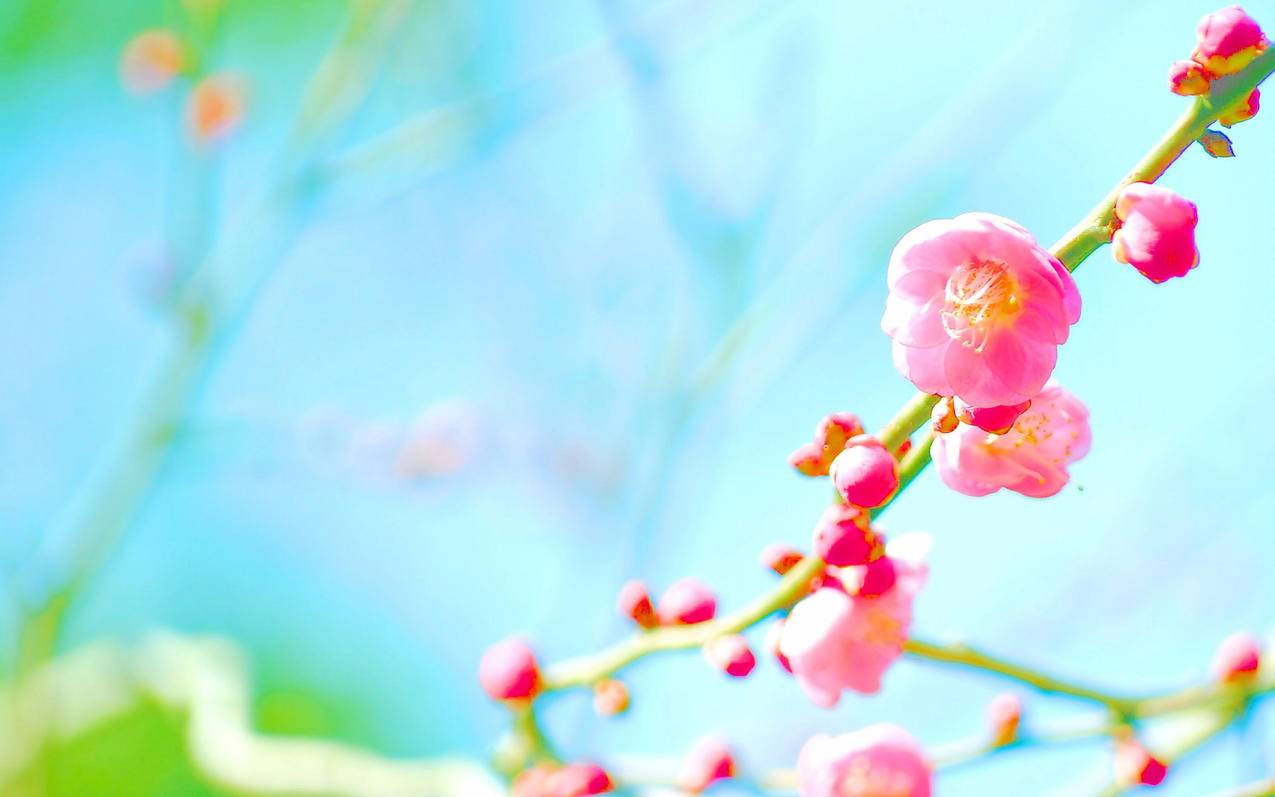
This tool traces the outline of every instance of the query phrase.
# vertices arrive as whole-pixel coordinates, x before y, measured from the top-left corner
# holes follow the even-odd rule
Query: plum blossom
[[[881,327],[893,340],[894,362],[899,371],[923,392],[959,397],[967,404],[980,407],[1015,404],[1031,399],[1041,390],[1054,369],[1058,346],[1067,340],[1070,326],[1080,318],[1081,299],[1069,272],[1022,227],[1005,218],[985,213],[967,213],[952,219],[926,222],[904,236],[892,253],[888,270],[889,293]]]
[[[924,561],[930,540],[927,534],[903,535],[886,546],[886,555],[893,566],[894,582],[879,595],[862,594],[856,589],[868,567],[829,568],[822,586],[796,604],[785,621],[779,640],[779,653],[786,659],[801,689],[818,705],[826,708],[836,705],[843,690],[850,689],[867,695],[879,691],[883,674],[902,653],[911,622],[913,601],[925,583],[928,571]]]
[[[977,427],[963,424],[951,433],[936,435],[931,455],[942,481],[956,491],[973,496],[987,495],[1003,488],[1033,497],[1047,497],[1058,493],[1069,480],[1067,466],[1084,456],[1089,450],[1091,439],[1087,408],[1072,394],[1052,380],[1004,435],[990,434]]]
[[[1198,264],[1199,258],[1194,235],[1198,217],[1196,206],[1170,189],[1146,183],[1138,182],[1126,186],[1119,195],[1115,207],[1115,215],[1122,225],[1113,236],[1113,257],[1120,262],[1130,264],[1154,283],[1161,283],[1170,278],[1184,276]]]
[[[933,790],[933,771],[925,753],[915,739],[902,728],[888,724],[878,724],[835,737],[824,734],[813,735],[803,746],[799,754],[797,768],[800,797],[930,797]]]
[[[498,642],[487,649],[480,660],[478,676],[481,687],[492,699],[506,701],[520,701],[532,699],[540,691],[541,678],[535,655],[530,646],[523,640],[515,637]]]
[[[1236,73],[1241,70],[1266,49],[1268,41],[1259,24],[1238,5],[1233,5],[1203,16],[1197,27],[1197,45],[1191,57],[1215,77]]]
[[[858,507],[871,508],[880,506],[887,502],[898,486],[897,461],[892,453],[886,450],[878,439],[870,435],[859,435],[849,440],[845,448],[832,462],[829,474],[837,490],[848,503]]]

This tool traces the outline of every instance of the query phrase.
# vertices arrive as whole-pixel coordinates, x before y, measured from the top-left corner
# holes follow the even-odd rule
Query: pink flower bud
[[[986,710],[986,718],[989,740],[992,745],[998,747],[1010,744],[1016,740],[1021,722],[1023,709],[1021,699],[1014,693],[1004,692],[995,696],[989,703]]]
[[[1201,95],[1207,93],[1209,89],[1210,76],[1196,61],[1186,60],[1172,62],[1169,72],[1169,82],[1171,91],[1176,94],[1184,96]]]
[[[898,487],[897,462],[875,437],[861,435],[848,441],[846,448],[832,463],[830,474],[836,488],[847,502],[858,507],[871,508],[883,505]]]
[[[618,600],[618,609],[621,614],[631,619],[640,627],[649,629],[659,625],[659,620],[656,615],[647,587],[642,581],[633,580],[624,584],[619,593]]]
[[[658,615],[661,623],[666,625],[681,624],[695,624],[709,621],[715,616],[716,608],[715,595],[705,586],[695,579],[687,578],[676,582],[667,589],[659,600]]]
[[[1124,786],[1144,785],[1155,786],[1163,781],[1167,773],[1167,765],[1152,754],[1134,738],[1128,738],[1118,742],[1114,761],[1114,767],[1117,780]]]
[[[508,638],[489,647],[483,655],[479,665],[479,682],[484,691],[493,699],[504,701],[519,701],[532,699],[538,692],[541,684],[540,674],[534,653],[526,642],[517,638]]]
[[[127,90],[135,94],[148,94],[156,92],[168,86],[183,67],[186,59],[183,44],[175,32],[165,29],[156,29],[142,32],[133,37],[126,46],[121,57],[120,70],[121,80]]]
[[[1226,684],[1252,678],[1258,672],[1261,662],[1262,648],[1259,640],[1252,635],[1244,632],[1237,632],[1223,640],[1216,652],[1212,664],[1211,671],[1216,679]]]
[[[750,674],[755,667],[756,659],[747,642],[741,635],[729,635],[710,640],[704,647],[705,658],[712,666],[733,677],[741,678]]]
[[[574,763],[563,766],[551,774],[546,782],[547,790],[546,797],[583,797],[611,792],[614,788],[614,784],[608,773],[596,764],[584,763]]]
[[[869,560],[880,545],[879,539],[869,526],[869,514],[858,507],[850,505],[833,505],[826,510],[816,524],[813,543],[814,553],[830,565],[840,567],[864,564]]]
[[[1237,4],[1203,16],[1197,27],[1197,45],[1191,57],[1213,75],[1220,76],[1232,74],[1241,70],[1267,48],[1268,42],[1258,23]]]
[[[1260,105],[1260,91],[1254,88],[1245,98],[1227,109],[1219,115],[1218,122],[1227,128],[1251,118],[1258,112]]]
[[[828,475],[830,464],[845,447],[847,440],[863,433],[863,426],[857,416],[849,413],[836,413],[824,417],[817,426],[813,442],[802,445],[789,456],[789,463],[806,476],[823,476]]]
[[[957,428],[959,421],[954,409],[954,402],[952,397],[943,397],[935,406],[931,414],[932,428],[937,433],[950,433]]]
[[[734,777],[736,773],[736,764],[734,756],[728,744],[721,737],[710,735],[698,739],[693,745],[683,762],[677,781],[679,788],[693,794],[698,794],[717,781]]]
[[[803,797],[930,797],[934,788],[932,768],[923,750],[913,737],[904,730],[894,725],[879,724],[836,737],[820,734],[811,737],[800,750],[797,767],[799,794]]]
[[[960,399],[955,399],[955,413],[958,419],[962,422],[979,428],[990,433],[1003,434],[1009,431],[1017,420],[1031,405],[1030,400],[1016,404],[987,407],[973,407],[968,405]]]
[[[888,556],[881,556],[861,568],[861,577],[859,581],[857,590],[851,590],[857,595],[868,598],[877,597],[885,594],[893,588],[897,580],[897,570],[893,560]]]
[[[776,660],[784,671],[791,674],[793,670],[788,659],[779,648],[785,624],[785,620],[781,618],[774,621],[767,630],[764,639],[764,647]]]
[[[599,716],[608,717],[617,715],[626,711],[630,704],[630,697],[628,689],[621,681],[614,679],[604,679],[595,685],[593,695],[593,706],[595,711]]]
[[[1130,264],[1154,283],[1161,283],[1172,277],[1181,277],[1198,264],[1199,257],[1194,235],[1198,217],[1195,205],[1169,189],[1140,182],[1125,187],[1117,200],[1114,213],[1123,224],[1113,236],[1113,257],[1120,262]]]
[[[784,575],[803,560],[803,554],[794,548],[780,543],[774,543],[764,548],[759,558],[762,565],[780,575]]]

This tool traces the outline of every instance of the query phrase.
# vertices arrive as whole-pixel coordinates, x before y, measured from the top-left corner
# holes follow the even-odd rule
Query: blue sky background
[[[342,734],[392,755],[482,754],[503,723],[472,677],[482,648],[511,631],[530,634],[547,660],[587,652],[621,635],[613,594],[631,576],[659,586],[696,574],[733,607],[769,585],[755,554],[771,540],[806,545],[827,486],[794,476],[784,459],[826,412],[850,409],[877,426],[909,395],[878,326],[889,248],[918,222],[978,209],[1010,216],[1050,244],[1086,212],[1186,107],[1164,87],[1167,63],[1190,52],[1195,22],[1214,2],[915,2],[421,2],[388,38],[372,95],[329,150],[344,153],[419,113],[441,119],[411,151],[373,162],[348,158],[327,184],[276,219],[262,201],[286,164],[287,131],[306,79],[341,20],[339,2],[232,2],[214,62],[249,76],[253,94],[247,122],[210,165],[210,232],[220,241],[267,234],[230,247],[226,267],[267,277],[204,384],[169,466],[117,554],[70,617],[69,644],[163,627],[231,635],[249,648],[261,679],[341,695],[362,717]],[[1085,307],[1056,375],[1091,407],[1095,445],[1057,498],[960,497],[927,472],[884,518],[889,530],[933,533],[932,581],[918,601],[915,628],[929,637],[964,636],[992,650],[1117,690],[1159,690],[1200,677],[1217,642],[1233,629],[1269,630],[1275,607],[1275,470],[1268,441],[1275,375],[1271,274],[1275,263],[1275,123],[1263,114],[1231,131],[1239,158],[1215,161],[1192,148],[1163,181],[1199,204],[1201,265],[1185,279],[1155,287],[1102,250],[1076,273]],[[12,586],[35,595],[65,566],[66,534],[85,483],[101,471],[168,345],[167,325],[143,287],[199,176],[178,126],[177,98],[131,99],[118,86],[115,61],[130,32],[176,18],[176,5],[34,1],[1,8],[0,257],[0,551]],[[546,720],[568,752],[677,754],[706,729],[726,732],[755,766],[787,765],[807,735],[891,719],[935,745],[979,730],[983,705],[1001,683],[906,660],[888,675],[883,693],[819,711],[768,661],[746,682],[726,682],[693,654],[646,661],[630,673],[635,707],[623,720],[597,721],[582,694],[555,701]],[[1076,778],[1104,770],[1101,745],[1017,754],[941,777],[942,796],[1087,794]],[[417,483],[393,477],[382,443],[427,408],[473,438],[473,456],[457,474]],[[1248,734],[1228,736],[1171,777],[1158,794],[1197,795],[1260,775],[1263,716]],[[1035,718],[1073,710],[1064,702],[1030,699]],[[1275,3],[1250,2],[1247,10],[1275,27]]]

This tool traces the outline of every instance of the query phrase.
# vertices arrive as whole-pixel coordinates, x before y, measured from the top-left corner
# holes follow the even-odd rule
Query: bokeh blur
[[[54,761],[32,764],[14,740],[0,756],[0,794],[123,797],[252,794],[210,774],[178,690],[214,689],[224,708],[264,734],[329,739],[397,759],[485,758],[507,719],[476,687],[475,664],[486,644],[522,631],[550,661],[595,649],[624,633],[613,598],[623,580],[701,576],[733,607],[772,583],[755,554],[772,540],[805,545],[827,487],[795,476],[784,459],[827,411],[851,410],[878,425],[909,395],[878,326],[892,244],[919,221],[978,209],[1008,215],[1052,243],[1089,209],[1186,107],[1165,88],[1166,64],[1190,51],[1195,21],[1220,0],[1079,0],[874,3],[827,0],[225,0],[6,0],[0,4],[0,557],[0,659],[10,680],[33,655],[86,661],[82,689],[57,694]],[[1274,387],[1275,119],[1259,117],[1233,130],[1234,160],[1189,150],[1164,181],[1200,205],[1201,267],[1184,279],[1156,287],[1100,250],[1076,275],[1086,305],[1056,374],[1091,407],[1095,446],[1057,498],[960,497],[926,472],[884,519],[889,530],[933,533],[932,580],[917,604],[916,630],[932,638],[963,637],[1052,671],[1127,692],[1177,687],[1200,677],[1217,642],[1234,629],[1269,630],[1275,608],[1275,465],[1268,437]],[[679,754],[706,729],[730,735],[747,767],[789,766],[807,735],[891,719],[933,745],[978,732],[984,705],[1004,684],[909,659],[888,674],[882,694],[817,710],[769,660],[749,680],[728,682],[694,654],[646,660],[630,673],[634,709],[616,721],[593,717],[585,693],[554,701],[544,721],[567,752],[594,757]],[[941,795],[1074,795],[1107,776],[1107,747],[1091,742],[1017,753],[941,775]],[[1265,710],[1176,770],[1159,794],[1198,795],[1262,775],[1272,760]],[[163,90],[138,97],[121,82],[120,53],[141,30],[177,31],[184,73]],[[234,100],[191,115],[191,85],[224,74]],[[1069,715],[1085,707],[1031,698],[1033,718]],[[1260,0],[1247,10],[1275,26],[1275,4]],[[119,683],[154,683],[140,698]]]

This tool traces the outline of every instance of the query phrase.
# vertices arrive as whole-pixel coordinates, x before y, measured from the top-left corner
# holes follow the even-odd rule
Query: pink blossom
[[[845,688],[870,695],[879,690],[882,675],[902,653],[912,617],[912,603],[924,584],[927,574],[924,556],[929,541],[926,535],[913,534],[900,537],[886,548],[896,571],[896,582],[880,596],[852,594],[833,585],[821,587],[795,605],[785,622],[779,642],[779,651],[786,657],[801,688],[816,704],[825,707],[835,706]]]
[[[1234,682],[1250,678],[1259,670],[1262,652],[1261,642],[1251,634],[1244,632],[1238,632],[1229,636],[1219,645],[1213,660],[1211,670],[1215,678],[1223,682]]]
[[[508,701],[526,700],[534,697],[540,687],[540,674],[534,653],[524,640],[517,638],[508,638],[489,647],[482,656],[479,666],[479,682],[486,693],[493,699]]]
[[[1167,766],[1165,762],[1154,755],[1135,739],[1131,738],[1120,741],[1117,745],[1114,761],[1114,767],[1117,781],[1123,786],[1146,785],[1153,786],[1161,784],[1167,774]]]
[[[893,588],[898,578],[898,569],[892,556],[883,555],[858,568],[847,568],[842,571],[842,580],[851,594],[866,597],[877,597],[885,594]]]
[[[854,732],[833,737],[825,734],[815,735],[806,742],[799,754],[797,767],[799,797],[930,797],[933,789],[933,771],[924,751],[912,736],[898,726],[887,724],[876,724]]]
[[[814,552],[827,564],[840,567],[866,564],[880,545],[880,539],[871,529],[867,512],[855,506],[834,504],[823,513],[815,526],[813,544]]]
[[[598,765],[589,763],[572,763],[559,768],[550,775],[547,782],[546,797],[583,797],[611,792],[615,786],[608,773]]]
[[[957,397],[974,406],[1010,405],[1029,400],[1040,391],[1054,369],[1058,346],[1067,340],[1070,325],[1079,320],[1081,301],[1069,272],[1022,227],[1002,217],[981,213],[966,213],[954,219],[930,221],[907,233],[895,248],[888,269],[889,294],[881,328],[893,338],[894,363],[900,372],[924,392]]]
[[[741,678],[750,674],[756,665],[756,659],[746,640],[741,635],[728,635],[713,639],[704,645],[704,656],[711,665],[732,677]]]
[[[942,481],[956,491],[973,496],[987,495],[1003,488],[1033,497],[1047,497],[1058,493],[1069,480],[1068,465],[1084,456],[1089,450],[1091,439],[1087,409],[1076,397],[1052,381],[1037,397],[1009,431],[1002,435],[990,434],[976,427],[962,424],[955,432],[937,435],[932,450],[932,457]]]
[[[1198,264],[1199,254],[1195,244],[1194,232],[1198,218],[1196,205],[1169,189],[1145,183],[1133,183],[1124,188],[1115,204],[1115,213],[1122,226],[1115,232],[1113,239],[1113,256],[1117,261],[1132,265],[1152,282],[1161,283],[1172,277],[1182,277]]]
[[[1026,401],[1015,404],[989,407],[972,407],[957,399],[954,405],[954,412],[959,421],[996,434],[1002,434],[1010,429],[1020,415],[1030,407],[1031,401]]]
[[[1203,16],[1197,27],[1197,45],[1191,57],[1214,76],[1233,74],[1241,70],[1267,48],[1268,42],[1259,24],[1236,4]]]
[[[835,487],[847,502],[858,507],[871,508],[880,506],[887,502],[898,486],[897,460],[874,436],[860,435],[848,441],[846,447],[833,461],[829,472]]]
[[[1184,96],[1201,95],[1207,93],[1209,89],[1210,76],[1196,61],[1186,60],[1172,62],[1169,72],[1169,82],[1171,91],[1176,94]]]
[[[647,587],[642,581],[633,580],[624,584],[619,593],[617,601],[617,608],[622,615],[631,619],[642,628],[653,628],[659,624]]]
[[[699,738],[694,744],[684,760],[677,779],[678,785],[683,791],[698,794],[717,781],[734,777],[736,772],[736,763],[734,755],[726,741],[719,736],[711,735]]]
[[[695,624],[712,620],[716,611],[716,600],[714,594],[704,585],[695,579],[687,578],[676,582],[667,589],[659,600],[658,611],[660,622],[666,625],[677,624]]]
[[[830,464],[843,449],[850,438],[863,434],[864,429],[858,417],[850,413],[835,413],[824,417],[817,426],[813,441],[802,445],[789,456],[789,463],[806,476],[828,476]]]

